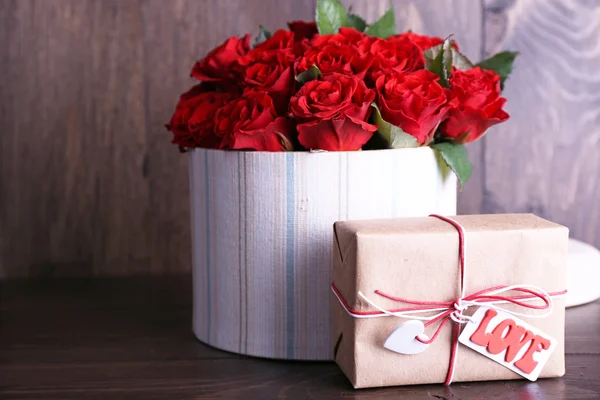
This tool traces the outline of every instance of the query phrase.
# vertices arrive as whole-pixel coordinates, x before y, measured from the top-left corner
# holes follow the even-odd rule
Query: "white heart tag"
[[[425,351],[429,346],[429,344],[425,344],[418,341],[416,337],[420,335],[423,339],[428,340],[428,336],[424,334],[424,325],[422,321],[418,320],[409,320],[400,324],[389,336],[384,343],[384,347],[392,351],[402,354],[417,354]]]

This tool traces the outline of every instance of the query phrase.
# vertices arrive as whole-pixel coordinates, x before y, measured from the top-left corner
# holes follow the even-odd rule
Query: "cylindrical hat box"
[[[430,147],[409,149],[344,152],[243,152],[197,149],[190,153],[191,217],[193,245],[193,330],[199,340],[217,348],[241,354],[278,359],[332,360],[330,340],[330,274],[333,244],[333,222],[340,220],[425,216],[431,213],[454,215],[456,211],[456,177],[441,165]]]

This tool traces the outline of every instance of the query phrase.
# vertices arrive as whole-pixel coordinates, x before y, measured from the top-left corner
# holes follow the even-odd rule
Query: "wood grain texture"
[[[485,144],[484,212],[532,212],[568,226],[573,237],[600,247],[600,126],[600,79],[597,72],[600,62],[600,2],[581,0],[524,0],[514,1],[486,0],[485,4],[485,49],[488,54],[504,49],[520,51],[512,77],[507,81],[505,93],[511,118],[508,122],[497,127],[486,137]]]
[[[0,3],[0,167],[0,277],[147,274],[162,274],[190,270],[189,196],[186,159],[171,145],[163,124],[169,119],[178,95],[192,85],[189,71],[194,62],[230,35],[257,31],[258,23],[273,29],[284,27],[287,20],[312,18],[315,0],[278,1],[274,0],[5,0]],[[481,44],[481,5],[479,1],[457,0],[446,4],[412,0],[395,0],[399,28],[443,36],[453,32],[466,53],[474,59],[479,59]],[[355,10],[373,21],[389,7],[388,0],[352,1]],[[461,198],[462,210],[478,210],[482,181],[476,174]],[[481,157],[474,147],[475,159]]]
[[[257,0],[241,3],[236,0],[190,1],[132,0],[119,1],[75,0],[17,0],[0,2],[0,60],[1,64],[0,137],[0,276],[98,275],[166,273],[189,270],[191,257],[189,219],[187,161],[171,144],[163,124],[169,119],[178,95],[192,85],[189,73],[193,62],[230,35],[256,31],[259,23],[275,27],[282,26],[291,17],[310,18],[314,0],[287,2]]]
[[[458,383],[446,388],[441,385],[413,386],[367,390],[354,390],[335,364],[327,362],[285,362],[244,357],[212,349],[195,340],[190,330],[191,308],[191,286],[189,277],[163,278],[107,278],[30,281],[8,281],[0,284],[0,398],[5,399],[248,399],[388,399],[407,398],[469,399],[476,398],[505,399],[595,399],[600,397],[600,346],[596,335],[600,327],[599,302],[567,310],[566,317],[567,374],[563,378],[542,380],[532,383],[525,380],[475,383]]]

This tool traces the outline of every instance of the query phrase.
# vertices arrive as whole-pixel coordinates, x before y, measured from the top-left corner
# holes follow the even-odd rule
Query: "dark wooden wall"
[[[89,275],[162,274],[190,270],[190,247],[187,160],[171,146],[163,125],[169,118],[178,94],[191,85],[188,74],[193,62],[229,35],[256,31],[259,23],[276,30],[292,19],[310,19],[315,0],[1,0],[0,5],[0,277]],[[476,60],[485,54],[507,48],[523,52],[506,90],[512,119],[469,148],[476,172],[459,199],[461,213],[531,211],[572,227],[573,236],[600,246],[600,46],[600,3],[593,0],[442,1],[420,0],[394,0],[399,27],[442,36],[453,33],[467,55]],[[384,12],[389,0],[353,0],[354,10],[373,20]]]

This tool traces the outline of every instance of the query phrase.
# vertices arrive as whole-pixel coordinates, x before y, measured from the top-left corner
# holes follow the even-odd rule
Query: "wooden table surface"
[[[0,399],[194,399],[209,398],[232,399],[336,399],[395,399],[399,398],[476,399],[600,399],[600,302],[567,310],[567,375],[560,379],[541,380],[536,382],[514,381],[483,383],[457,383],[447,388],[437,385],[361,390],[354,390],[335,364],[327,362],[289,362],[254,359],[220,351],[199,343],[191,333],[191,285],[189,277],[166,278],[74,279],[35,281],[14,281],[0,282]]]

